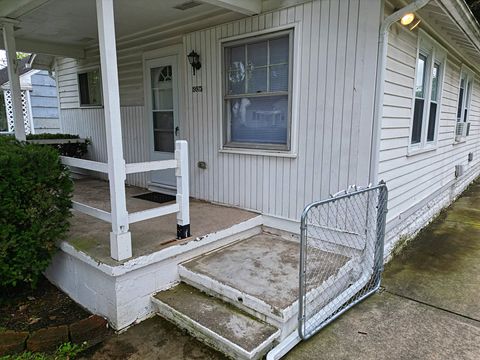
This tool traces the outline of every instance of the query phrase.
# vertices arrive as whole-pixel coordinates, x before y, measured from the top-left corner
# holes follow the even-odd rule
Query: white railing
[[[188,146],[187,142],[183,140],[178,140],[175,145],[175,159],[168,160],[125,164],[125,174],[171,169],[175,169],[175,173],[177,181],[177,191],[175,204],[166,205],[146,210],[128,213],[128,222],[129,224],[173,213],[177,213],[177,238],[184,238],[190,236],[189,199],[188,174]],[[99,162],[88,160],[69,157],[61,156],[61,160],[64,165],[85,169],[108,174],[109,170],[108,163]],[[107,222],[112,223],[112,216],[110,212],[100,209],[73,200],[73,209]]]

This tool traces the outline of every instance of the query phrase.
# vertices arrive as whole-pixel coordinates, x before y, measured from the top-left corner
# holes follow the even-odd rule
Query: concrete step
[[[298,319],[298,289],[299,243],[281,236],[269,233],[262,233],[178,265],[179,274],[182,281],[211,295],[230,303],[248,313],[280,329],[282,340],[297,328]],[[325,252],[317,261],[321,261],[322,268],[332,276],[324,283],[312,284],[311,289],[323,292],[326,297],[335,297],[336,293],[333,283],[337,286],[347,286],[351,279],[352,264],[349,257]],[[307,296],[308,303],[311,297]]]
[[[152,301],[159,315],[191,333],[194,337],[234,359],[259,359],[269,351],[280,334],[280,330],[264,322],[259,320],[231,305],[208,295],[184,283],[181,283],[171,289],[159,292],[152,297]]]

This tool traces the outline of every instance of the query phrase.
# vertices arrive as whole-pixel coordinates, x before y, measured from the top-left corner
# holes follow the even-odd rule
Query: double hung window
[[[291,119],[292,57],[293,30],[287,30],[256,37],[252,37],[223,44],[223,83],[224,147],[281,150],[290,150]]]
[[[436,140],[440,109],[440,105],[445,54],[428,39],[421,37],[419,43],[419,50],[416,63],[416,74],[414,86],[414,93],[413,116],[411,130],[411,147],[415,148],[419,148],[427,146],[432,146]]]

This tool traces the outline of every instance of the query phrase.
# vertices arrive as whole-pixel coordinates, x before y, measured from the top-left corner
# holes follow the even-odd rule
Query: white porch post
[[[5,20],[2,24],[3,34],[3,38],[6,52],[8,71],[8,76],[9,80],[13,112],[15,135],[16,139],[23,141],[26,140],[25,128],[23,114],[20,82],[19,75],[18,62],[16,56],[16,47],[14,35],[14,24]]]
[[[189,189],[188,166],[188,145],[186,140],[177,140],[175,144],[175,158],[178,162],[178,165],[176,169],[177,189],[176,201],[179,205],[179,210],[177,214],[177,238],[182,239],[191,236],[190,231],[189,201]]]
[[[110,187],[112,230],[110,237],[111,257],[117,260],[123,260],[132,256],[131,235],[129,231],[128,215],[126,207],[125,181],[126,177],[125,161],[123,155],[119,91],[115,33],[113,0],[96,0],[98,30],[102,81],[108,157],[108,174]]]

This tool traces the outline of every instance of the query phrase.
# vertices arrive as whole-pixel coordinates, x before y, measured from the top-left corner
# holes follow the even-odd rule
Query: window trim
[[[78,106],[81,108],[103,108],[103,92],[102,77],[101,70],[100,66],[89,66],[91,67],[87,67],[79,68],[76,73],[77,88],[78,96]],[[79,77],[80,74],[83,74],[97,70],[98,70],[100,77],[100,104],[82,104],[81,101],[81,93]]]
[[[410,155],[436,149],[438,144],[438,138],[440,117],[443,100],[443,93],[447,59],[447,50],[424,31],[419,28],[417,44],[417,54],[415,60],[415,75],[413,83],[412,100],[409,134],[409,143],[407,155]],[[424,79],[425,85],[423,111],[422,118],[420,142],[412,144],[414,118],[415,112],[416,88],[416,81],[418,77],[418,62],[420,55],[426,56],[427,60],[426,64],[427,68],[425,72],[426,79]],[[434,140],[428,142],[428,129],[431,105],[432,101],[431,97],[432,91],[432,72],[435,64],[440,65],[440,74],[438,75],[437,90],[437,109],[435,121]]]
[[[219,39],[218,44],[218,60],[221,65],[221,70],[217,72],[218,78],[218,83],[221,90],[218,103],[218,111],[221,116],[220,127],[220,131],[222,135],[219,151],[221,153],[230,153],[254,155],[276,156],[292,158],[297,157],[298,111],[299,65],[300,43],[299,39],[298,22],[286,25]],[[288,99],[289,125],[287,131],[287,146],[283,145],[269,144],[227,142],[229,128],[225,111],[225,102],[226,84],[225,69],[224,50],[226,46],[231,46],[237,44],[246,44],[260,41],[263,39],[274,38],[283,32],[290,34],[289,53],[289,85]],[[256,96],[268,96],[274,92]]]

